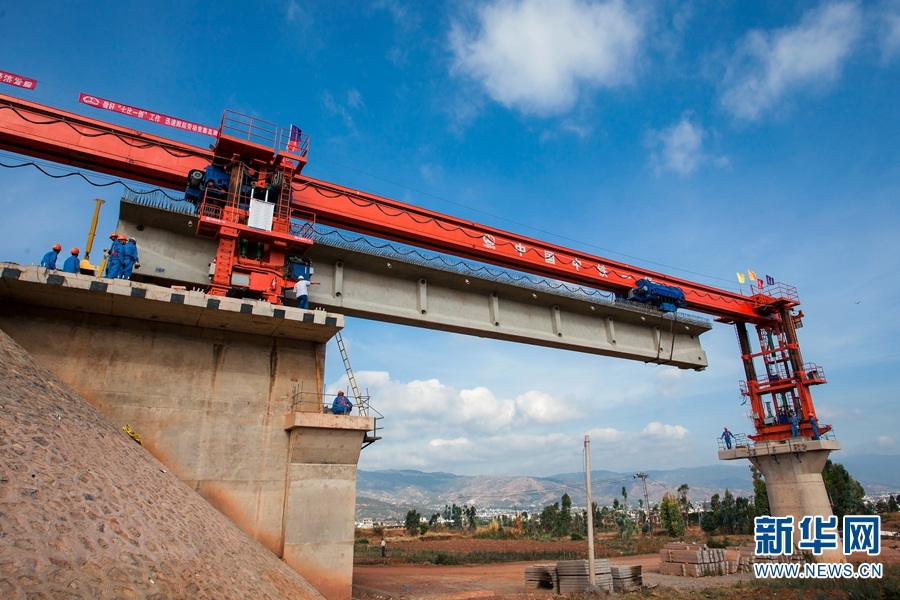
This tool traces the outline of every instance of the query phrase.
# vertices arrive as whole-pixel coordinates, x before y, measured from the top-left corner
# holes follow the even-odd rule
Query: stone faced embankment
[[[209,504],[75,392],[34,360],[4,333],[0,331],[0,597],[134,598],[322,598],[305,580]]]

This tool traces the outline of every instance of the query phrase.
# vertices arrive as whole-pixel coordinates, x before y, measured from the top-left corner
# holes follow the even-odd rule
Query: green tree
[[[753,479],[754,497],[755,516],[768,516],[770,512],[766,483],[760,471],[754,465],[750,465]]]
[[[721,515],[720,498],[718,494],[715,494],[711,497],[709,509],[704,511],[701,516],[700,521],[701,529],[709,535],[711,535],[720,527],[721,519],[720,520]]]
[[[470,529],[475,529],[477,526],[477,511],[474,504],[471,506],[464,506],[463,511],[463,515],[466,527]]]
[[[849,473],[841,464],[827,460],[822,474],[826,489],[829,496],[834,514],[838,517],[838,521],[842,522],[844,515],[867,514],[868,510],[863,500],[865,493],[863,488]]]
[[[677,488],[677,498],[683,518],[683,522],[686,526],[689,521],[689,514],[692,506],[688,496],[690,488],[688,484],[684,483]]]
[[[420,513],[414,509],[410,509],[406,515],[405,524],[405,528],[408,534],[412,536],[417,534],[419,530],[419,525],[421,517]]]
[[[670,536],[675,537],[679,537],[683,536],[685,531],[684,522],[679,501],[674,497],[667,493],[663,497],[660,506],[660,512],[661,524]]]
[[[727,488],[721,502],[720,519],[720,527],[728,533],[735,533],[735,525],[737,524],[738,518],[736,507],[736,502],[734,497]]]
[[[634,531],[634,524],[628,510],[627,499],[627,491],[623,485],[621,492],[623,499],[621,504],[614,500],[614,507],[618,507],[614,515],[615,521],[620,537],[625,539],[629,539]]]
[[[561,498],[561,508],[558,516],[557,531],[556,536],[562,536],[568,535],[571,533],[572,523],[572,502],[570,496],[565,492]]]
[[[560,510],[559,502],[553,503],[555,504],[545,506],[539,517],[541,530],[546,533],[554,534],[558,526]]]

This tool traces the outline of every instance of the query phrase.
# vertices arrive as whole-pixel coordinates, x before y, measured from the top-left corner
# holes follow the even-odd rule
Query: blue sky
[[[0,69],[40,80],[33,93],[4,85],[2,91],[81,112],[78,91],[214,126],[226,107],[285,125],[295,123],[312,136],[307,174],[709,284],[737,290],[734,272],[750,268],[798,287],[806,320],[800,335],[805,360],[823,365],[830,384],[813,390],[821,421],[833,424],[847,454],[900,453],[895,371],[900,357],[900,324],[889,316],[899,286],[900,162],[900,2],[588,2],[579,0],[424,3],[271,0],[259,3],[0,2]],[[711,366],[700,374],[604,358],[350,319],[344,332],[353,365],[385,418],[385,439],[362,452],[361,469],[412,468],[470,474],[546,474],[580,470],[582,435],[591,433],[594,467],[619,471],[716,463],[715,439],[724,424],[734,431],[750,431],[736,386],[743,376],[733,329],[720,324],[702,338]],[[100,231],[115,228],[117,187],[98,189],[72,178],[54,181],[31,169],[0,169],[0,259],[35,263],[52,243],[83,246],[95,197],[106,198]],[[332,343],[325,373],[330,393],[343,384],[340,359]],[[94,113],[175,138],[187,135],[116,115]],[[22,162],[4,152],[0,163]]]

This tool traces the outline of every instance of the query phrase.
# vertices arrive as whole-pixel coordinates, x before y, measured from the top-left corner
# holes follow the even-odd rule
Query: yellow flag
[[[754,271],[749,269],[748,269],[747,273],[750,281],[756,281],[757,277]]]
[[[736,274],[738,280],[740,284],[744,284],[746,283],[745,274],[741,272],[737,272]]]

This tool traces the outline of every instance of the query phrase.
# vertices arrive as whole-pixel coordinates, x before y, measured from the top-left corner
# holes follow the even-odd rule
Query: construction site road
[[[496,597],[553,596],[549,591],[525,590],[525,567],[535,564],[551,563],[556,561],[528,561],[524,562],[451,566],[424,564],[358,565],[354,566],[353,585],[353,597],[360,599],[398,598],[434,600],[466,600],[472,598]],[[718,577],[693,578],[661,575],[659,571],[659,554],[610,558],[612,564],[641,565],[644,586],[663,586],[685,591],[732,585],[740,581],[749,581],[753,577],[750,572]]]

